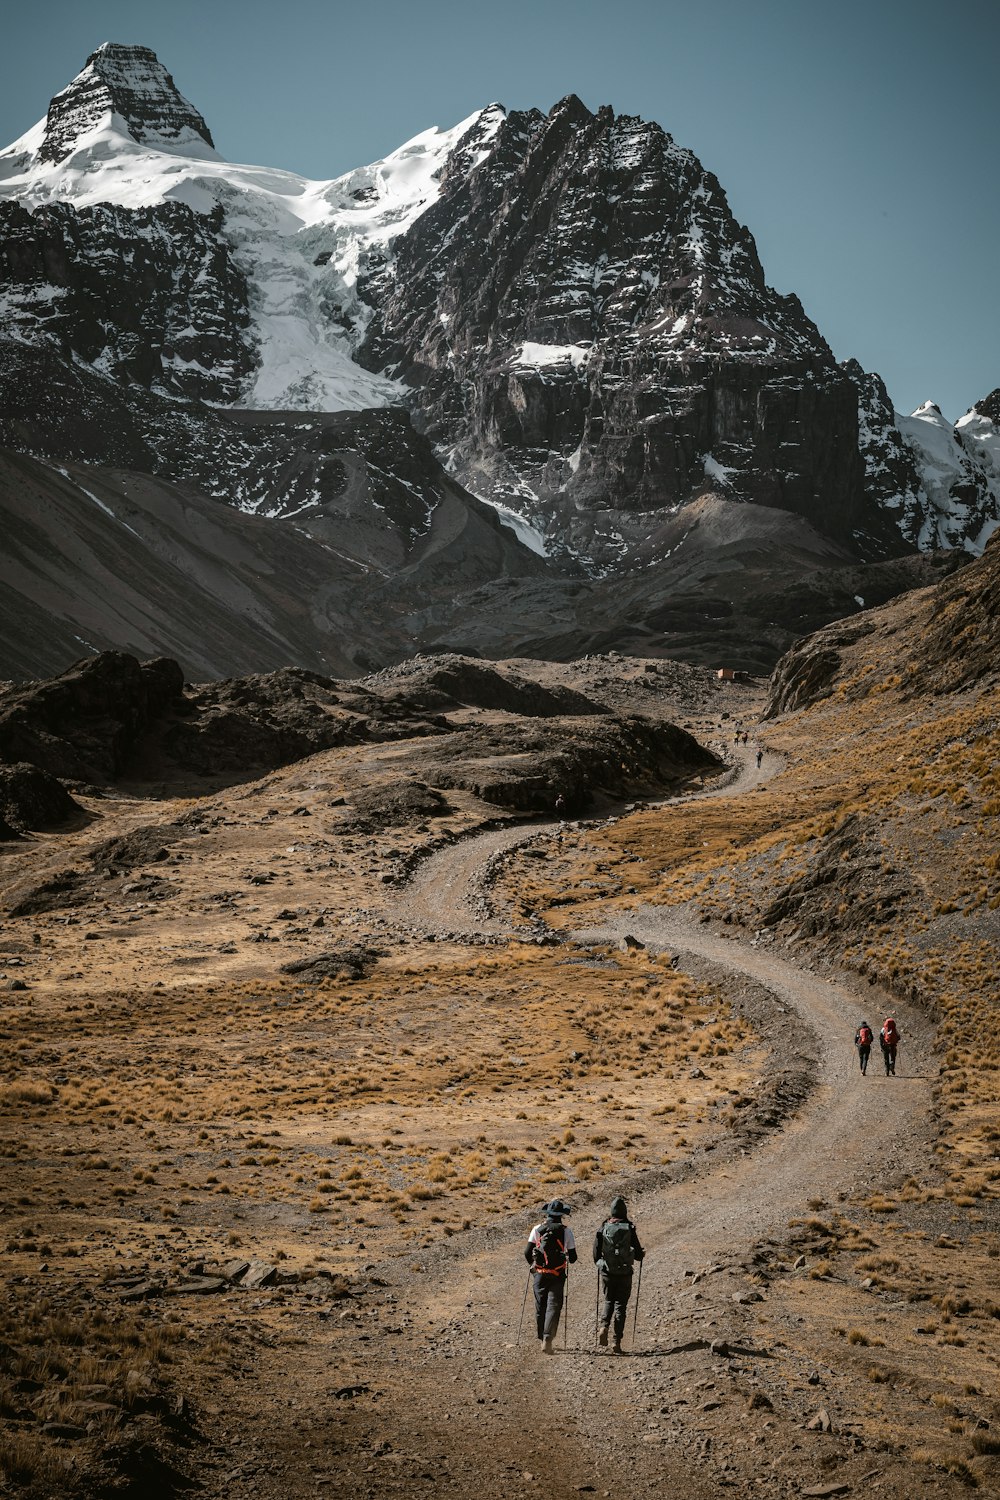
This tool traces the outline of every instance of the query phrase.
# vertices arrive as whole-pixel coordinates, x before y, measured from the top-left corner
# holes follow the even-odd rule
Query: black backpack
[[[565,1226],[560,1223],[547,1222],[539,1228],[538,1241],[534,1246],[534,1270],[557,1275],[567,1268],[567,1256],[565,1242]]]
[[[623,1275],[631,1273],[633,1267],[634,1255],[632,1244],[632,1227],[628,1221],[610,1220],[602,1225],[602,1235],[601,1256],[606,1272],[610,1275]]]

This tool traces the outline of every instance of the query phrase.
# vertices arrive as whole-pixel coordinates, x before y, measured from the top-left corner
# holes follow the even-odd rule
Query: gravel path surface
[[[793,1494],[825,1477],[792,1451],[777,1465],[746,1447],[747,1394],[767,1388],[768,1351],[759,1348],[750,1275],[764,1245],[781,1242],[791,1217],[808,1214],[809,1198],[835,1204],[853,1190],[882,1184],[888,1142],[898,1177],[918,1166],[930,1099],[930,1079],[910,1071],[909,1059],[926,1055],[930,1030],[918,1016],[902,1013],[904,1071],[894,1080],[881,1076],[877,1049],[868,1078],[861,1077],[852,1043],[855,1026],[871,1002],[857,980],[820,975],[752,941],[686,921],[673,910],[644,906],[572,935],[580,943],[617,941],[627,933],[717,980],[721,993],[743,983],[762,987],[771,999],[775,1071],[785,1069],[785,1041],[812,1057],[809,1096],[793,1116],[751,1150],[737,1147],[694,1163],[688,1176],[664,1186],[662,1171],[629,1199],[647,1249],[637,1345],[630,1357],[617,1360],[594,1348],[595,1277],[588,1243],[604,1211],[603,1197],[574,1218],[582,1258],[571,1283],[566,1349],[553,1359],[541,1358],[533,1335],[530,1297],[520,1346],[513,1343],[524,1282],[516,1229],[492,1234],[490,1247],[441,1264],[415,1314],[415,1324],[441,1331],[410,1348],[410,1419],[415,1440],[441,1444],[460,1471],[474,1464],[477,1494],[484,1500],[536,1491],[563,1497],[588,1491],[717,1495],[720,1487],[754,1497]],[[441,933],[510,932],[488,909],[490,867],[498,855],[558,824],[496,830],[433,856],[414,880],[399,908],[399,918]],[[748,793],[780,769],[780,760],[767,752],[759,769],[752,747],[740,748],[737,775],[701,795]],[[802,1370],[803,1414],[817,1404]],[[486,1450],[474,1441],[481,1430],[489,1433]]]

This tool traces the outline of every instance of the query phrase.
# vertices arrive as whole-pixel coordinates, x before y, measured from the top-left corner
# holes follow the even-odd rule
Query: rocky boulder
[[[3,829],[8,828],[7,838],[16,838],[19,832],[57,827],[75,819],[83,820],[86,816],[83,809],[55,777],[37,766],[23,762],[10,765],[0,764],[0,839],[5,837]]]

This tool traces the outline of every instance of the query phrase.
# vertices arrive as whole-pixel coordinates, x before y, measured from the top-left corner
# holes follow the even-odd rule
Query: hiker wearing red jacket
[[[879,1040],[885,1066],[886,1076],[895,1075],[897,1048],[899,1040],[899,1032],[894,1018],[887,1017],[880,1030]]]

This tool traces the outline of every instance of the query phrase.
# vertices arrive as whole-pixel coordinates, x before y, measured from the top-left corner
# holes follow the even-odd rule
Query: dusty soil
[[[207,1497],[408,1494],[659,1493],[946,1495],[994,1483],[996,1337],[980,1263],[1000,1249],[986,1198],[971,1210],[905,1186],[937,1182],[937,1059],[928,1015],[893,999],[905,1039],[900,1077],[859,1076],[850,1042],[861,1009],[878,1009],[883,995],[816,948],[782,948],[686,900],[654,901],[646,848],[631,830],[657,827],[661,839],[766,800],[802,752],[787,736],[756,765],[756,741],[734,741],[763,711],[761,688],[717,687],[703,675],[661,683],[640,663],[596,661],[569,668],[516,663],[519,672],[623,709],[652,702],[730,762],[730,775],[640,811],[598,807],[596,819],[524,822],[458,787],[399,821],[354,821],[354,792],[389,791],[421,764],[424,742],[339,747],[205,798],[81,797],[99,823],[11,844],[0,862],[5,921],[0,939],[5,1001],[2,1343],[8,1486],[34,1495],[172,1493],[191,1475]],[[596,1349],[590,1239],[616,1191],[625,1191],[649,1253],[623,1359]],[[542,1357],[525,1314],[523,1244],[541,1201],[568,1196],[581,1252],[556,1358]],[[265,1262],[265,1285],[241,1286],[227,1262]]]

